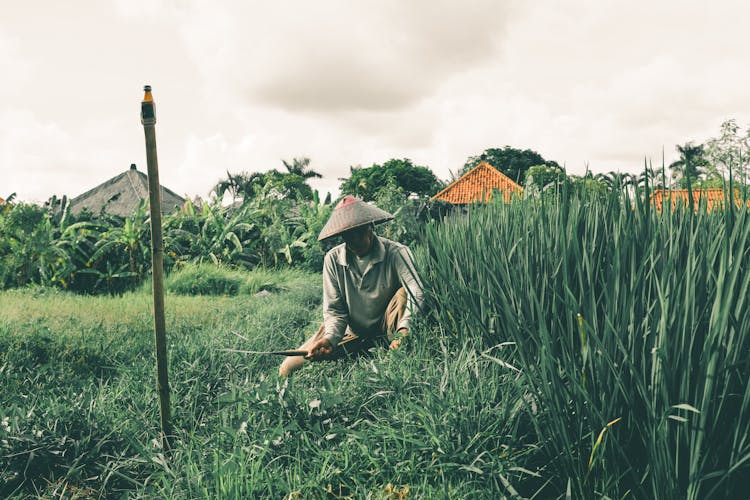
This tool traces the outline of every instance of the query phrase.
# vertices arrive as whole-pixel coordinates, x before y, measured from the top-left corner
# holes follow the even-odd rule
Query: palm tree
[[[693,181],[694,183],[703,173],[704,168],[708,165],[704,155],[704,145],[696,145],[689,141],[683,145],[677,145],[676,149],[680,155],[680,159],[670,164],[669,167],[675,177],[681,186],[691,190]]]
[[[284,160],[282,161],[289,174],[293,174],[298,175],[304,179],[317,178],[322,178],[321,174],[309,168],[310,159],[305,157],[300,158],[294,158],[291,163],[291,164]]]
[[[607,173],[600,173],[595,175],[594,179],[606,186],[607,190],[619,192],[627,189],[637,184],[637,178],[631,174],[627,173],[623,173],[616,171],[611,171]]]
[[[235,202],[238,198],[244,201],[254,198],[261,189],[265,186],[268,181],[267,175],[263,173],[257,172],[251,174],[244,172],[234,175],[227,171],[227,178],[218,182],[212,190],[217,196],[222,197],[228,190]]]

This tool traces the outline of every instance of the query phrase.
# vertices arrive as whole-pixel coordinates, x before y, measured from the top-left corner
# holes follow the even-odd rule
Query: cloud
[[[325,178],[312,184],[334,192],[350,167],[406,157],[433,169],[443,180],[486,147],[531,148],[581,174],[587,161],[594,171],[641,168],[644,155],[659,161],[664,146],[668,163],[675,144],[712,137],[723,119],[735,118],[743,125],[750,121],[750,96],[745,90],[750,59],[745,48],[747,3],[732,0],[665,2],[571,0],[567,2],[382,0],[343,1],[175,0],[89,2],[78,0],[51,5],[40,15],[29,2],[9,5],[0,23],[0,66],[8,69],[0,83],[0,97],[7,103],[0,113],[0,191],[18,191],[20,198],[43,200],[54,194],[75,195],[124,170],[131,162],[145,168],[143,137],[137,114],[143,83],[152,84],[157,102],[160,175],[164,184],[182,194],[205,194],[225,173],[282,168],[281,160],[305,155]]]
[[[0,30],[0,68],[4,68],[0,80],[0,98],[7,99],[20,97],[23,89],[31,82],[34,66],[31,61],[24,57],[21,48],[22,43],[18,38],[4,33]]]
[[[503,2],[480,0],[459,3],[444,1],[419,2],[326,0],[315,2],[227,2],[216,5],[196,0],[186,13],[181,31],[186,43],[207,80],[223,75],[227,85],[249,102],[302,112],[333,112],[354,110],[387,111],[407,108],[433,93],[447,77],[494,55],[509,18],[508,9]]]
[[[0,112],[0,163],[3,184],[0,189],[15,191],[19,198],[40,201],[46,200],[52,193],[48,193],[50,185],[60,186],[65,184],[74,172],[64,166],[72,164],[75,156],[70,145],[70,136],[57,124],[52,122],[40,123],[31,111],[12,109]],[[51,165],[48,155],[49,151],[56,151],[56,165]],[[0,196],[4,197],[10,193],[3,192]]]
[[[115,11],[118,15],[128,18],[141,18],[146,17],[150,19],[155,19],[164,18],[165,14],[173,14],[178,6],[168,0],[112,0]]]
[[[680,4],[612,1],[602,2],[571,1],[556,7],[547,2],[530,3],[519,9],[503,40],[503,62],[490,61],[453,76],[436,97],[446,111],[437,125],[435,144],[446,149],[446,155],[460,162],[459,150],[474,154],[488,147],[510,146],[536,149],[545,157],[566,163],[575,173],[582,173],[587,162],[595,170],[642,169],[644,155],[660,161],[663,146],[668,158],[676,143],[704,139],[717,132],[720,121],[740,113],[749,118],[750,98],[742,86],[747,82],[750,59],[742,47],[744,43],[743,15],[748,9],[736,2],[719,2],[710,6],[691,1]]]
[[[42,202],[54,194],[76,196],[128,168],[131,162],[138,163],[143,146],[142,132],[135,130],[136,134],[121,132],[124,128],[121,121],[112,119],[90,120],[74,125],[66,124],[40,117],[36,112],[26,109],[10,108],[0,112],[0,197],[4,197],[11,192],[16,192],[19,199],[27,201]]]

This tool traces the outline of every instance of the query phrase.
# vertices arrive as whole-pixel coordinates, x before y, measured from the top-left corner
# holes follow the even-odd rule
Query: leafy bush
[[[186,264],[178,270],[174,270],[165,280],[165,290],[180,295],[253,295],[263,291],[272,292],[292,290],[298,287],[306,288],[309,281],[309,273],[295,269],[283,269],[275,270],[260,268],[251,271],[239,270],[220,265],[208,264]],[[143,291],[149,292],[151,285],[150,282],[144,284]]]
[[[182,295],[237,295],[245,280],[243,273],[221,266],[210,264],[188,264],[180,269],[172,272],[165,280],[165,290]]]
[[[383,237],[411,246],[421,240],[425,225],[432,217],[431,210],[432,202],[424,198],[411,197],[401,188],[390,180],[387,185],[380,188],[373,203],[380,208],[389,212],[394,216],[392,220],[378,228],[376,232]]]
[[[73,218],[66,203],[41,206],[16,203],[0,211],[0,289],[25,286],[31,284],[54,286],[84,294],[102,294],[119,295],[137,288],[148,277],[151,263],[150,234],[147,205],[142,202],[131,216],[125,218],[105,215],[94,218],[88,213]],[[284,197],[267,186],[240,206],[223,206],[220,200],[196,204],[189,200],[181,210],[165,217],[163,230],[165,247],[164,258],[165,269],[179,268],[188,263],[208,263],[224,265],[234,269],[297,267],[317,271],[321,269],[325,250],[316,237],[332,211],[331,203],[320,203],[316,193],[311,200]],[[235,286],[217,293],[238,293]]]

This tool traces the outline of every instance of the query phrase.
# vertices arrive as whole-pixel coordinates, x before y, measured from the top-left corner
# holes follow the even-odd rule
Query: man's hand
[[[313,343],[308,349],[308,353],[305,358],[312,361],[316,361],[320,360],[329,355],[333,353],[333,348],[328,339],[322,338]]]
[[[400,347],[402,340],[402,338],[406,336],[408,332],[405,328],[404,328],[397,330],[396,338],[390,342],[389,349],[392,350],[396,350]]]

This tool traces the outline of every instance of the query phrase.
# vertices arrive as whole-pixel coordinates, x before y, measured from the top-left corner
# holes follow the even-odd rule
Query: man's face
[[[367,225],[344,232],[342,235],[347,248],[361,258],[370,251],[373,239],[373,234],[371,225]]]

